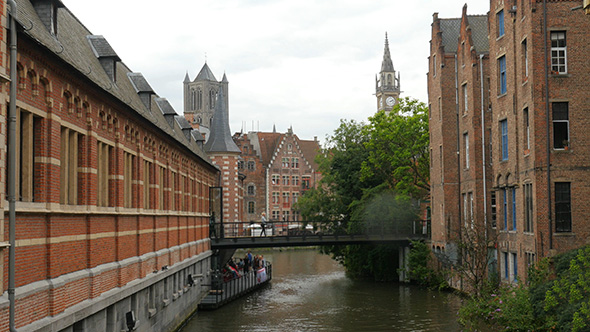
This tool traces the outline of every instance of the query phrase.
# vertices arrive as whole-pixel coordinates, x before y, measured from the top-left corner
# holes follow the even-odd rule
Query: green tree
[[[296,205],[304,219],[311,221],[317,220],[329,221],[333,228],[355,232],[373,229],[376,225],[399,228],[403,224],[409,225],[416,218],[417,200],[424,198],[428,192],[429,184],[428,127],[426,106],[422,103],[405,98],[389,113],[380,112],[370,118],[368,124],[351,120],[341,120],[340,126],[335,130],[333,135],[327,138],[325,146],[317,158],[322,178],[316,189],[308,191]],[[350,275],[361,278],[369,277],[379,280],[389,280],[396,277],[395,266],[391,264],[392,256],[397,253],[396,248],[391,246],[354,246],[340,247],[332,246],[323,249],[345,266]]]

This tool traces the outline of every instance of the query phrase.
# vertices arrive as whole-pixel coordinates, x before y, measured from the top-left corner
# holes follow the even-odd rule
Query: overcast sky
[[[313,139],[316,135],[322,141],[338,127],[341,119],[365,120],[376,112],[375,76],[381,69],[386,31],[389,36],[391,55],[395,70],[401,73],[402,97],[408,96],[427,103],[426,71],[433,12],[438,12],[441,18],[460,17],[465,0],[314,0],[105,0],[99,1],[77,0],[61,0],[93,34],[105,37],[125,64],[135,72],[141,72],[159,96],[167,98],[179,114],[183,113],[183,82],[186,72],[192,81],[206,61],[218,80],[226,73],[229,83],[230,124],[232,132],[258,130],[271,132],[274,124],[278,132],[286,132],[289,127],[302,139]],[[486,14],[489,8],[489,0],[469,0],[468,15]]]

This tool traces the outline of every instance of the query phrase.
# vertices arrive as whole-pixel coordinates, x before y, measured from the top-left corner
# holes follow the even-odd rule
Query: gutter
[[[546,123],[546,164],[547,184],[548,224],[549,250],[553,250],[553,235],[552,204],[551,193],[552,195],[551,186],[551,154],[550,131],[550,123],[549,88],[549,82],[548,78],[549,72],[548,44],[547,17],[547,0],[543,0],[543,25],[544,41],[545,73],[544,77],[545,89],[545,101]]]
[[[483,198],[484,206],[483,204],[484,228],[484,237],[487,243],[488,238],[487,231],[487,195],[486,162],[485,139],[485,123],[484,100],[484,87],[483,62],[484,54],[480,54],[479,58],[480,72],[480,88],[481,110],[481,133],[482,137],[481,139],[482,145],[482,157],[483,179]]]

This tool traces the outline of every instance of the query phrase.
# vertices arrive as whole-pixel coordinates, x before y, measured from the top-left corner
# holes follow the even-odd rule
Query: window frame
[[[569,128],[569,102],[553,102],[551,103],[553,138],[553,150],[562,150],[569,146],[570,137]],[[555,107],[559,105],[565,105],[565,112],[562,113],[565,114],[565,119],[556,119],[558,116],[556,116],[558,111],[564,111],[562,110],[557,110]],[[559,127],[559,133],[564,133],[563,137],[557,137],[556,134]],[[565,131],[563,132],[564,128],[560,128],[565,124]],[[564,116],[559,116],[560,118]]]
[[[554,192],[555,222],[555,233],[567,233],[572,232],[572,222],[571,199],[571,182],[554,182]],[[566,191],[563,189],[567,189]]]
[[[551,69],[552,73],[563,74],[568,74],[567,65],[567,32],[564,30],[558,30],[556,31],[550,31],[551,55]],[[563,34],[563,39],[559,39],[559,34]],[[563,59],[563,63],[559,63],[559,59]],[[560,41],[563,41],[563,45],[560,47]],[[552,38],[556,35],[556,39]]]

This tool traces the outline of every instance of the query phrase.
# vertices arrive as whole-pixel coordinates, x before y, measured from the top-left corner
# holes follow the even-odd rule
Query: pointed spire
[[[183,83],[187,83],[191,81],[190,80],[189,75],[187,70]]]
[[[240,153],[241,151],[239,147],[235,143],[232,138],[229,123],[229,113],[225,101],[223,86],[220,86],[216,99],[215,110],[212,121],[209,138],[205,145],[205,152],[227,152]]]
[[[382,64],[381,72],[395,72],[391,58],[389,47],[388,36],[386,31],[385,38],[385,46],[383,59]]]
[[[276,133],[276,126],[277,125],[273,124],[273,131],[271,132]]]
[[[224,83],[228,83],[228,80],[225,72],[224,71],[223,77],[221,82]]]

